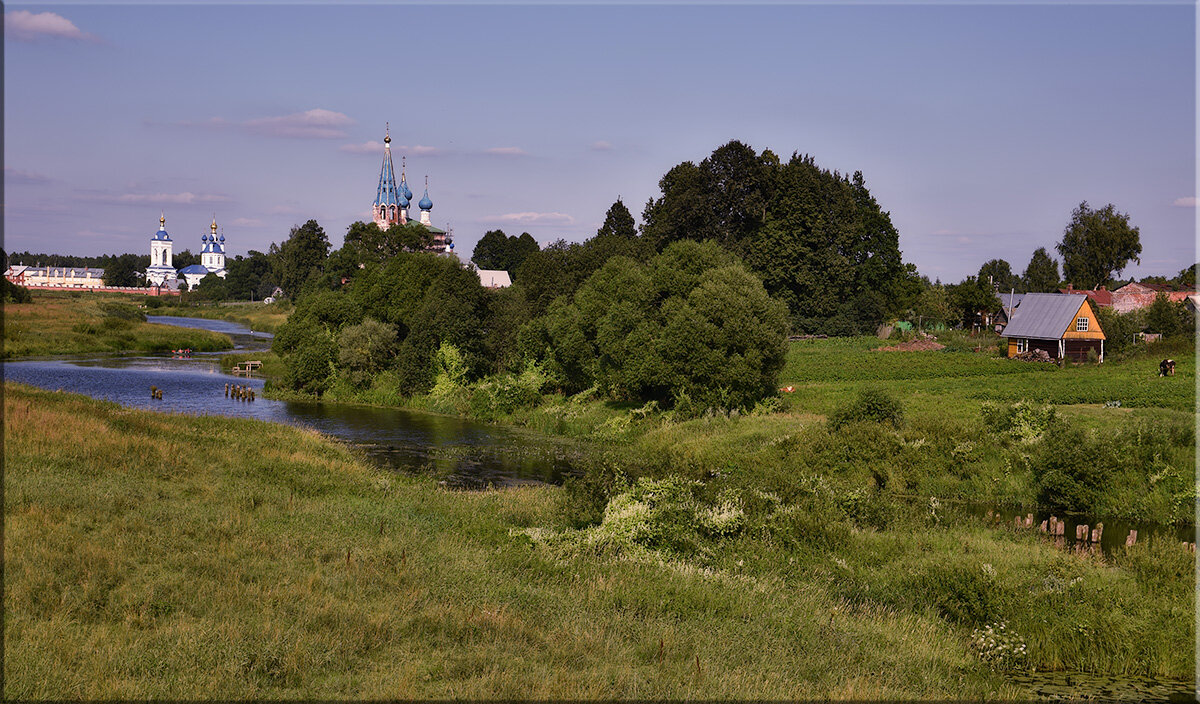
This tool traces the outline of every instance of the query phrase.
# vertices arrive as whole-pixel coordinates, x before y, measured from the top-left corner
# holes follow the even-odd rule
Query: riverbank
[[[148,311],[154,315],[203,318],[215,320],[224,320],[244,325],[254,331],[274,333],[287,319],[294,307],[291,303],[286,301],[267,304],[259,302],[248,302],[213,304],[203,303],[185,303],[177,301],[164,301],[162,305]]]
[[[365,388],[338,381],[324,394],[324,402],[377,405],[453,414],[617,447],[627,476],[713,478],[793,496],[809,482],[822,481],[834,495],[860,493],[884,504],[901,503],[914,496],[1063,512],[1069,511],[1142,523],[1193,525],[1195,500],[1195,353],[1184,346],[1154,346],[1140,355],[1099,365],[1058,366],[1020,362],[968,351],[886,352],[876,338],[838,338],[792,342],[779,385],[786,390],[746,415],[704,414],[696,418],[657,408],[598,400],[589,392],[572,397],[539,393],[535,372],[456,386],[443,383],[435,394],[407,397],[397,392],[394,377],[384,372]],[[835,431],[827,420],[869,390],[884,389],[899,405],[903,416],[898,425],[856,424]],[[1165,353],[1178,362],[1174,377],[1157,377],[1157,359]],[[1088,485],[1073,496],[1063,482]],[[304,398],[276,390],[267,393],[280,398]]]
[[[572,491],[542,486],[483,492],[449,492],[427,479],[402,477],[370,468],[345,448],[310,432],[256,421],[152,414],[76,396],[5,384],[5,686],[13,698],[171,698],[210,697],[369,698],[763,698],[926,699],[1029,698],[999,670],[1015,667],[1191,679],[1194,651],[1193,556],[1170,544],[1142,544],[1112,559],[1062,552],[1032,534],[933,517],[898,517],[883,528],[865,529],[808,501],[757,496],[755,507],[730,494],[725,512],[713,514],[691,500],[692,483],[646,483],[617,497],[598,525],[576,530]],[[1005,621],[1000,639],[974,633]],[[997,644],[1024,645],[1013,657]]]
[[[140,305],[145,303],[146,296],[117,294],[33,291],[33,303],[17,304],[5,303],[3,308],[4,322],[4,359],[40,356],[135,352],[168,352],[175,349],[190,349],[195,352],[218,351],[233,348],[233,342],[228,335],[209,331],[157,324],[147,323]]]

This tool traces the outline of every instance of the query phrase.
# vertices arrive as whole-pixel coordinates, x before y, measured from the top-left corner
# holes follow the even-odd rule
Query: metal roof
[[[1011,320],[1003,332],[1001,336],[1013,338],[1049,339],[1056,340],[1061,339],[1070,326],[1074,323],[1076,315],[1087,298],[1084,294],[1061,294],[1031,293],[1025,295],[1018,306],[1014,309]]]
[[[998,296],[1006,313],[1010,307],[1013,308],[1018,307],[1026,294],[1022,293],[1000,293]]]

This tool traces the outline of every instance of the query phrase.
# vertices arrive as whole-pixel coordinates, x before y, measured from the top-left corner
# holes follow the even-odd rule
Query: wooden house
[[[1094,350],[1103,362],[1105,336],[1087,296],[1080,294],[1027,294],[1013,311],[1012,318],[1001,335],[1008,338],[1008,358],[1029,351],[1044,350],[1054,359],[1086,360],[1089,350]]]

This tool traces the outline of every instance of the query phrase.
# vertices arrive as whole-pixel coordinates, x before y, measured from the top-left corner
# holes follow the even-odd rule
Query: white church
[[[150,265],[146,272],[146,278],[149,285],[176,288],[181,285],[181,277],[188,290],[194,289],[205,276],[212,273],[224,279],[227,274],[225,263],[225,239],[223,235],[218,236],[218,226],[214,218],[210,226],[211,234],[202,236],[201,263],[189,266],[177,271],[172,264],[172,254],[173,242],[165,228],[165,214],[160,214],[160,229],[151,237]]]

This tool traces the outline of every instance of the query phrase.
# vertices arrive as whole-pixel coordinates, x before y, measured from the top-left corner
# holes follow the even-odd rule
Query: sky
[[[315,218],[337,248],[350,222],[369,219],[380,171],[385,124],[389,124],[396,167],[404,155],[409,185],[420,198],[427,176],[434,225],[452,228],[457,252],[466,259],[485,231],[530,232],[541,244],[592,237],[615,199],[622,199],[638,222],[663,173],[683,160],[698,162],[732,138],[780,155],[809,154],[825,169],[864,173],[866,184],[898,229],[904,258],[932,279],[957,282],[991,258],[1004,258],[1020,273],[1038,246],[1053,251],[1077,204],[1113,204],[1140,228],[1143,253],[1124,275],[1173,275],[1196,260],[1196,10],[1190,1],[1155,5],[897,4],[648,5],[324,4],[193,5],[8,3],[5,8],[4,249],[67,254],[146,253],[163,211],[176,249],[197,252],[214,216],[232,256],[285,240],[291,227]]]

